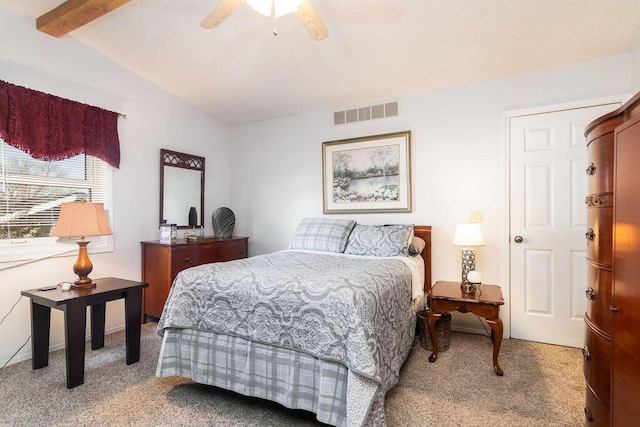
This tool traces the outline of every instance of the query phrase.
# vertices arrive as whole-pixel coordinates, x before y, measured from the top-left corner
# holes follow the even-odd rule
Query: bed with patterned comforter
[[[416,259],[407,257],[367,257],[318,252],[288,250],[231,262],[202,265],[183,271],[177,276],[158,325],[158,331],[164,339],[157,371],[158,376],[180,375],[213,385],[229,388],[239,379],[240,384],[230,388],[243,393],[278,401],[286,406],[314,410],[321,421],[336,425],[384,425],[384,394],[397,383],[400,369],[414,340],[415,316],[412,304],[412,280],[418,269]],[[284,358],[301,357],[306,361],[317,359],[320,366],[312,366],[312,370],[335,369],[336,364],[346,367],[347,378],[329,387],[329,394],[343,395],[326,414],[320,414],[317,407],[324,406],[322,402],[296,404],[300,391],[291,391],[284,403],[272,397],[278,393],[264,384],[263,391],[247,390],[246,362],[239,361],[243,366],[240,373],[229,372],[227,366],[219,368],[225,372],[211,375],[211,358],[194,357],[193,344],[217,349],[218,356],[232,344],[238,347],[233,353],[247,353],[259,349],[275,352],[269,357],[263,357],[263,365],[276,354]],[[349,401],[349,390],[358,397]],[[240,375],[244,378],[229,378]]]

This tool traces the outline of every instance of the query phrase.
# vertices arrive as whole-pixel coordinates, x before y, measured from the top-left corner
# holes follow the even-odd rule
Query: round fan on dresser
[[[220,238],[227,238],[232,237],[235,225],[235,216],[232,210],[226,207],[220,207],[213,212],[212,217],[212,222],[213,230],[215,237]]]

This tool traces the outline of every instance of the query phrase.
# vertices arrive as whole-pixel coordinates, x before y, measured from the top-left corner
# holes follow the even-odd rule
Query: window
[[[34,159],[24,152],[9,145],[0,139],[0,262],[21,261],[54,255],[69,251],[74,254],[78,251],[73,239],[60,239],[48,236],[57,221],[62,203],[84,200],[104,203],[107,213],[111,204],[110,195],[112,168],[105,162],[95,157],[82,154],[67,159],[55,161],[44,161]],[[88,238],[92,241],[89,247],[96,251],[112,250],[112,240],[110,236]]]

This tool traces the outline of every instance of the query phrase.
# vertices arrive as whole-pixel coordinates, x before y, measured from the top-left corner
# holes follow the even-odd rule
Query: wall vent
[[[398,101],[391,102],[355,108],[351,108],[344,110],[334,111],[334,125],[341,125],[365,121],[375,120],[384,118],[395,117],[399,115],[399,108]]]

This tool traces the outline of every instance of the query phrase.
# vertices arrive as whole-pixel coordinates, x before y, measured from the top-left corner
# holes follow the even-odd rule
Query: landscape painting
[[[410,163],[410,131],[396,133],[326,142],[323,143],[323,173],[324,213],[362,213],[385,212],[411,212]]]

